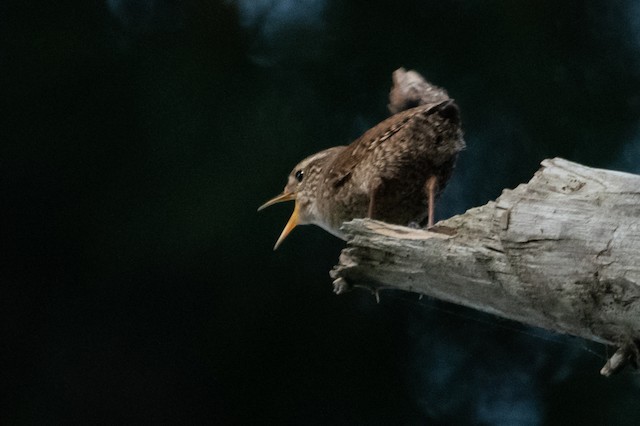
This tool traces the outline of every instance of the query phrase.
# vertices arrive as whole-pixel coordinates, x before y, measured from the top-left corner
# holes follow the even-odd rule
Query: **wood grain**
[[[341,293],[355,286],[367,287],[375,291],[386,288],[400,289],[426,295],[524,323],[602,343],[625,347],[640,340],[640,176],[588,167],[558,158],[542,161],[542,167],[528,183],[503,192],[497,200],[439,223],[430,231],[409,228],[363,219],[354,220],[342,226],[348,242],[331,274],[336,292]]]

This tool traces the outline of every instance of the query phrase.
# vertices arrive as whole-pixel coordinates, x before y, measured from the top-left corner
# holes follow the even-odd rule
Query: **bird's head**
[[[322,196],[319,192],[323,177],[323,172],[339,150],[345,148],[341,146],[328,149],[307,157],[295,166],[289,175],[287,183],[282,193],[271,199],[259,207],[258,211],[277,203],[288,201],[295,201],[294,209],[292,214],[275,245],[274,250],[278,247],[290,232],[298,225],[314,223],[318,224],[323,222],[318,210],[317,200]]]

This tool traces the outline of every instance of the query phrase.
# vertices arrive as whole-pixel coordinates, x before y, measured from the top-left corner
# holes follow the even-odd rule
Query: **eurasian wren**
[[[294,211],[274,247],[275,250],[297,224],[315,224],[344,240],[340,228],[343,222],[366,217],[405,226],[411,223],[423,223],[426,217],[428,228],[433,225],[435,200],[442,191],[451,175],[459,152],[465,148],[458,107],[444,90],[428,83],[417,72],[400,69],[393,73],[394,85],[391,92],[389,110],[396,113],[369,130],[348,146],[338,146],[321,151],[302,160],[291,172],[283,192],[261,206],[258,211],[278,202],[295,200]]]

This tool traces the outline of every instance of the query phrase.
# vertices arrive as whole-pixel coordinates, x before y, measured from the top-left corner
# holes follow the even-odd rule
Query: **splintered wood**
[[[354,220],[343,225],[349,242],[331,273],[337,293],[355,286],[367,287],[375,291],[386,288],[400,289],[423,294],[509,319],[607,344],[622,346],[640,340],[640,176],[592,168],[556,158],[543,161],[542,167],[528,183],[506,191],[495,201],[439,223],[430,231],[406,228],[364,219]]]

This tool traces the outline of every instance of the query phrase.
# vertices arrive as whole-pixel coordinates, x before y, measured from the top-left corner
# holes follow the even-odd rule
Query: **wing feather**
[[[416,119],[437,113],[454,124],[459,124],[459,111],[452,98],[447,100],[431,104],[418,106],[398,113],[383,121],[366,132],[348,146],[333,162],[329,167],[328,180],[336,187],[342,186],[351,178],[354,169],[376,150],[380,146],[400,132],[406,132],[410,134],[420,131],[420,127],[425,125],[425,120]]]

